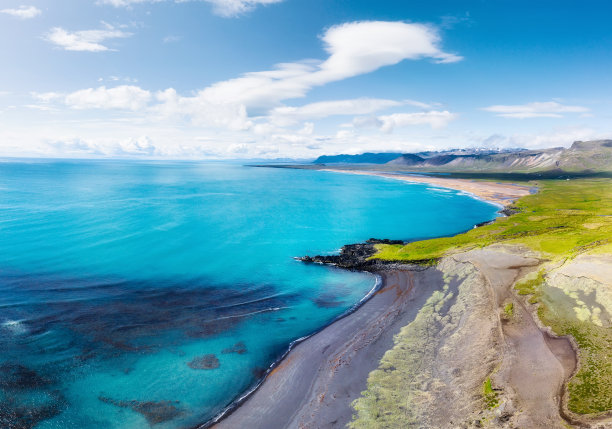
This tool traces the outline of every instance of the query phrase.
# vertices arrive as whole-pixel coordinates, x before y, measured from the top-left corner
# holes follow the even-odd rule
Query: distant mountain
[[[365,154],[353,155],[346,154],[327,156],[328,155],[321,156],[314,161],[315,164],[384,164],[397,158],[403,155],[402,153],[363,153]]]
[[[417,154],[404,154],[399,157],[392,160],[387,163],[389,165],[402,165],[406,166],[419,165],[423,164],[426,159]]]
[[[526,150],[522,149],[508,150],[476,150],[469,149],[438,152],[424,152],[412,154],[394,154],[388,153],[376,154],[325,156],[320,157],[314,162],[320,164],[338,163],[349,164],[376,164],[385,169],[403,169],[448,172],[473,171],[510,172],[531,172],[553,170],[561,170],[569,172],[586,171],[612,171],[612,140],[584,141],[575,142],[568,150],[562,147],[542,150]]]

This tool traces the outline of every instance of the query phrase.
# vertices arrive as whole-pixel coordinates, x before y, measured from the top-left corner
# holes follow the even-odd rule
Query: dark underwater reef
[[[126,366],[116,368],[127,375],[131,370],[125,357],[158,352],[165,349],[181,353],[178,348],[184,343],[234,329],[251,316],[291,305],[296,296],[278,294],[274,285],[224,285],[201,279],[182,281],[132,281],[117,279],[79,279],[56,276],[34,276],[0,272],[0,289],[2,293],[0,331],[0,428],[27,429],[58,415],[70,405],[62,392],[62,382],[73,379],[101,362]],[[185,413],[179,401],[142,401],[118,399],[102,394],[98,400],[123,408],[128,408],[141,414],[152,424],[170,420]],[[215,368],[215,358],[204,356],[191,367]],[[239,342],[222,353],[247,354],[246,343]]]

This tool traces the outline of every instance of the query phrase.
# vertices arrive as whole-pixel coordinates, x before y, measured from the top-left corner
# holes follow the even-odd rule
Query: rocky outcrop
[[[305,263],[309,263],[328,264],[347,269],[369,271],[376,271],[395,264],[384,261],[368,259],[376,253],[375,244],[405,244],[400,240],[377,239],[371,238],[364,243],[352,244],[343,246],[338,255],[322,255],[297,257],[294,258]]]

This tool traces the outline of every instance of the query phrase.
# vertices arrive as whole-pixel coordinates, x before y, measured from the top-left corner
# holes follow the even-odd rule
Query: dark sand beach
[[[260,388],[232,413],[217,424],[214,428],[279,428],[300,427],[304,428],[343,427],[350,421],[353,411],[350,405],[365,388],[368,374],[377,367],[384,353],[393,346],[393,337],[404,326],[411,322],[434,290],[442,285],[441,273],[433,268],[406,266],[382,271],[383,285],[373,296],[356,311],[341,319],[296,346],[288,355],[268,376]]]

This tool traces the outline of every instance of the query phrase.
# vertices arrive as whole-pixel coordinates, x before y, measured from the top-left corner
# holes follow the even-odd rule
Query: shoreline
[[[380,273],[376,271],[353,270],[371,274],[376,278],[374,286],[364,297],[349,309],[325,325],[308,335],[296,339],[291,342],[282,356],[275,361],[269,366],[264,375],[255,385],[226,407],[214,417],[205,423],[194,426],[194,429],[206,429],[214,427],[228,417],[235,411],[239,409],[266,381],[269,374],[275,371],[276,368],[281,365],[294,348],[307,341],[312,337],[323,331],[342,319],[358,311],[367,301],[384,287],[384,280]],[[346,268],[333,267],[337,269],[344,269]]]
[[[379,285],[358,303],[353,309],[306,338],[297,340],[284,356],[272,366],[258,386],[222,415],[198,427],[219,429],[241,427],[263,428],[302,427],[343,427],[352,419],[353,411],[350,405],[364,391],[369,373],[377,367],[384,353],[393,346],[393,336],[405,325],[412,321],[430,294],[440,286],[440,281],[432,281],[434,276],[440,276],[435,267],[424,267],[413,265],[394,265],[370,272],[380,277]],[[315,414],[317,424],[305,424],[299,420],[309,420]],[[428,282],[414,278],[430,277]]]
[[[464,179],[455,179],[439,178],[419,176],[362,171],[353,171],[329,169],[321,169],[321,171],[375,176],[424,184],[466,192],[471,197],[499,207],[501,212],[517,199],[530,193],[530,187],[517,185],[502,185],[491,182],[475,182]],[[331,331],[336,324],[358,312],[370,302],[372,298],[386,288],[385,277],[381,274],[390,268],[381,268],[370,271],[362,271],[372,273],[378,277],[375,285],[371,291],[349,310],[318,330],[307,336],[294,340],[283,355],[269,367],[264,376],[253,388],[246,392],[212,419],[196,427],[196,429],[223,428],[228,421],[239,412],[244,412],[245,406],[269,381],[269,377],[281,367],[295,349],[325,331]],[[383,354],[392,347],[391,343],[380,355],[378,359],[367,366],[367,369],[361,368],[361,381],[364,386],[370,372],[376,368]],[[398,271],[410,271],[407,265]],[[389,272],[397,273],[398,269],[391,268]],[[490,185],[496,187],[495,192],[491,192]],[[482,187],[483,183],[489,187]],[[349,413],[352,417],[353,410]],[[229,424],[229,429],[234,424]],[[241,425],[246,423],[240,421]],[[417,307],[416,312],[421,308]]]
[[[461,191],[468,194],[472,197],[495,205],[503,209],[509,206],[518,199],[531,193],[532,187],[510,183],[501,183],[483,180],[484,181],[477,181],[469,179],[463,179],[427,176],[415,174],[401,173],[391,173],[360,170],[348,170],[329,168],[322,168],[317,171],[323,171],[350,174],[381,177],[410,182],[428,184],[433,186]]]

